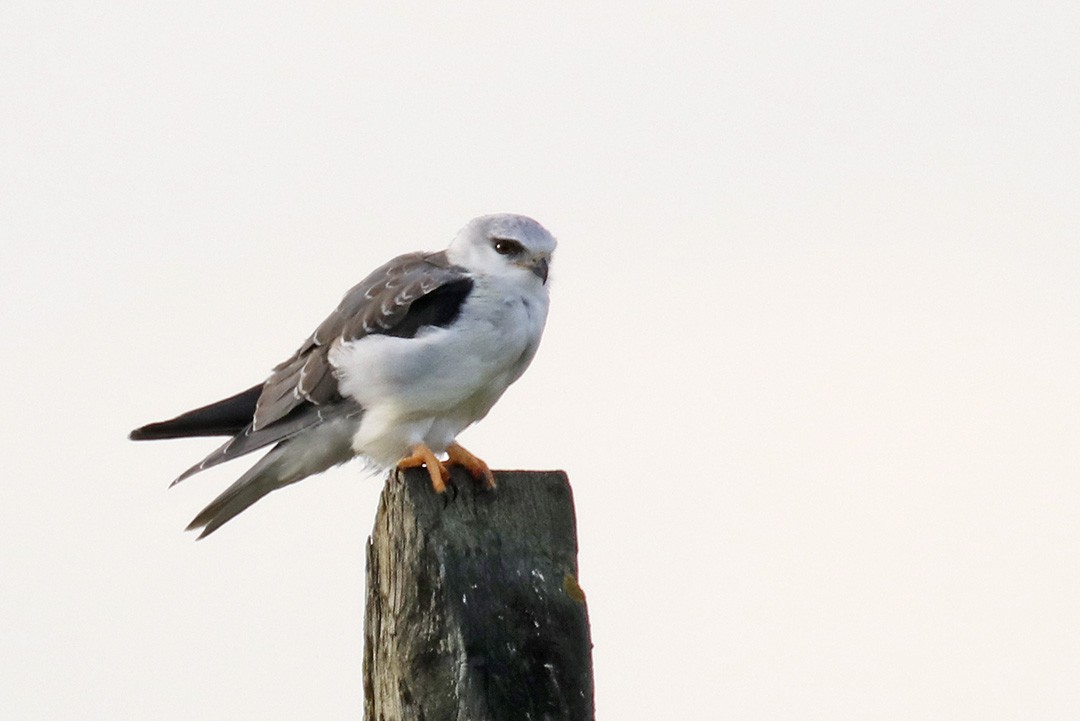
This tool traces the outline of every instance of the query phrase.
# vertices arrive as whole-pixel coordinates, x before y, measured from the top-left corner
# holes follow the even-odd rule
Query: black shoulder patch
[[[426,326],[447,327],[456,320],[466,299],[472,290],[473,282],[470,278],[463,278],[443,285],[413,301],[410,305],[405,317],[391,328],[386,330],[383,334],[405,338],[413,338],[421,328]]]

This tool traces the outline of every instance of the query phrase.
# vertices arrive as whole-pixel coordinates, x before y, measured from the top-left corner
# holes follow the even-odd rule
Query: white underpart
[[[532,361],[541,339],[549,304],[547,285],[526,266],[535,257],[550,258],[556,241],[535,223],[522,227],[514,216],[507,216],[507,225],[499,225],[500,217],[491,216],[474,221],[462,231],[447,251],[452,261],[471,271],[474,286],[455,321],[447,328],[430,327],[421,330],[414,339],[372,334],[352,342],[336,341],[329,352],[342,395],[355,399],[365,410],[352,440],[352,450],[383,466],[390,466],[409,454],[412,447],[422,442],[436,453],[443,453],[461,431],[485,416],[511,383],[518,379]],[[492,251],[491,237],[514,237],[535,255],[515,262]]]
[[[359,402],[366,409],[352,443],[354,452],[367,456],[380,465],[390,466],[409,454],[411,448],[420,442],[442,454],[462,430],[485,416],[509,385],[521,376],[536,353],[548,311],[547,289],[530,273],[523,284],[504,278],[479,277],[456,322],[449,328],[425,328],[412,340],[382,335],[368,336],[351,343],[336,343],[329,356],[337,371],[341,393]]]

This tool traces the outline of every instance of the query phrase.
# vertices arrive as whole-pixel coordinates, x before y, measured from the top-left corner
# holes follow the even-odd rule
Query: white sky
[[[589,596],[600,719],[1074,719],[1080,700],[1080,21],[1075,3],[607,3],[579,0],[553,5],[461,2],[448,9],[398,3],[6,3],[0,11],[0,351],[7,380],[0,425],[5,460],[0,505],[0,698],[9,719],[360,719],[364,552],[381,484],[351,465],[272,495],[203,543],[180,529],[245,467],[228,464],[169,491],[166,484],[215,441],[130,444],[127,430],[246,388],[287,355],[365,273],[399,251],[441,248],[470,216],[501,210],[531,213],[560,237],[548,331],[535,365],[464,442],[497,467],[566,468],[575,484],[583,584]]]

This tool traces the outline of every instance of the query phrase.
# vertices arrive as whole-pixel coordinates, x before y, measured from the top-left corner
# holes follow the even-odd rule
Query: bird
[[[229,436],[226,442],[174,480],[172,486],[199,472],[272,445],[270,450],[194,518],[187,528],[205,537],[271,492],[358,457],[377,469],[425,467],[435,493],[446,491],[452,465],[460,465],[487,490],[496,487],[490,466],[455,441],[459,433],[484,417],[512,383],[521,377],[537,353],[549,310],[549,272],[557,240],[539,222],[522,214],[498,213],[470,220],[442,251],[404,253],[380,266],[347,292],[340,303],[289,358],[275,366],[265,381],[220,401],[133,430],[128,437],[138,441],[207,436]]]

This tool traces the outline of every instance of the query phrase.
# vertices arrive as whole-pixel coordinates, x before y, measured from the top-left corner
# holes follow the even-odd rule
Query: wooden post
[[[452,486],[443,494],[434,494],[424,468],[392,473],[383,492],[368,550],[364,667],[365,717],[366,721],[589,721],[594,718],[590,636],[585,600],[577,581],[577,549],[573,502],[568,480],[564,472],[496,471],[497,490],[485,491],[459,469],[454,469]]]

